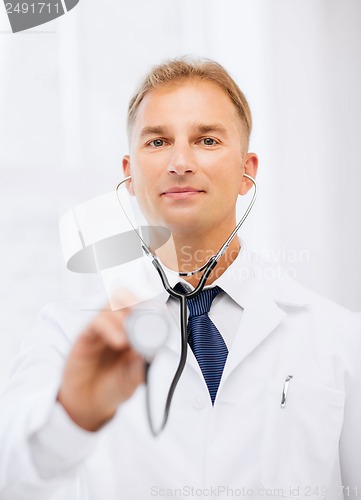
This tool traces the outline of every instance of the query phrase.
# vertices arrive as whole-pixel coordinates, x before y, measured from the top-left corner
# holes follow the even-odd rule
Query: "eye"
[[[162,139],[156,139],[149,142],[149,145],[155,148],[157,148],[162,147],[165,143],[166,142]]]
[[[202,139],[203,144],[207,146],[213,146],[217,144],[217,141],[215,139],[208,137]]]

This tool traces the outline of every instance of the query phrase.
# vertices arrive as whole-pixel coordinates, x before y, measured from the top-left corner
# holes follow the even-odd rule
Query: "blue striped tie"
[[[213,406],[215,400],[221,378],[228,353],[227,347],[222,336],[208,315],[213,299],[224,290],[217,286],[215,287],[206,289],[194,298],[187,300],[189,310],[188,327],[188,342],[197,360],[202,372],[208,388]],[[186,289],[182,284],[178,283],[175,289],[184,293]]]

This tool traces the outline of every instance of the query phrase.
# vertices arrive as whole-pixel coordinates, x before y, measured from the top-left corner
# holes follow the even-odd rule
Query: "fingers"
[[[124,330],[124,323],[125,317],[130,313],[125,311],[117,312],[103,310],[87,328],[83,335],[84,335],[85,339],[93,343],[94,347],[100,346],[101,343],[117,351],[124,349],[130,345]]]
[[[68,358],[59,392],[58,399],[75,422],[82,427],[89,430],[95,430],[99,428],[114,415],[117,406],[130,397],[138,386],[144,381],[144,361],[130,346],[124,327],[125,318],[132,312],[130,308],[125,307],[114,311],[105,308],[98,314],[76,341]]]
[[[120,351],[130,346],[125,330],[124,325],[126,317],[131,314],[131,310],[127,305],[137,303],[136,297],[132,294],[126,291],[121,294],[119,292],[116,297],[117,303],[120,307],[116,310],[112,310],[104,308],[88,326],[81,337],[81,341],[84,341],[88,343],[88,347],[91,346],[95,349],[100,348],[102,344],[116,351]]]

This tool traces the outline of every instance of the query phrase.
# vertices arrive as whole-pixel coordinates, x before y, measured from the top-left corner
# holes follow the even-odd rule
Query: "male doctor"
[[[235,238],[210,276],[202,300],[189,306],[189,342],[187,363],[175,393],[168,424],[158,439],[151,436],[146,417],[144,393],[144,359],[129,346],[124,324],[132,308],[111,311],[102,298],[87,298],[76,302],[51,305],[44,309],[32,335],[26,340],[0,404],[0,500],[47,499],[66,481],[69,487],[67,498],[94,500],[169,498],[324,498],[331,500],[361,497],[361,432],[360,323],[352,313],[291,281],[267,277],[240,239]],[[182,279],[178,273],[198,269],[218,250],[236,226],[236,200],[253,186],[245,174],[256,177],[258,162],[256,154],[248,152],[252,118],[246,99],[228,73],[217,63],[206,60],[176,59],[153,68],[128,106],[130,154],[123,159],[124,174],[131,177],[126,186],[151,225],[161,225],[170,229],[172,247],[168,243],[156,251],[172,285],[179,283],[192,289],[199,282],[199,272]],[[152,407],[160,419],[165,397],[179,358],[179,317],[177,301],[164,292],[153,265],[144,263],[143,280],[151,287],[169,319],[171,330],[168,342],[156,358],[152,371]]]

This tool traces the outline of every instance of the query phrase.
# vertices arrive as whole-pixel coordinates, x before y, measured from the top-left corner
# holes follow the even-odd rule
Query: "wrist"
[[[95,432],[99,430],[114,417],[115,411],[103,412],[96,411],[94,408],[90,408],[89,405],[83,405],[87,407],[86,409],[82,408],[80,404],[74,405],[72,404],[63,396],[61,389],[58,394],[57,400],[62,406],[73,422],[78,426],[87,431],[91,432]]]

